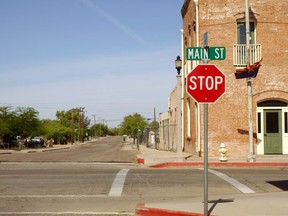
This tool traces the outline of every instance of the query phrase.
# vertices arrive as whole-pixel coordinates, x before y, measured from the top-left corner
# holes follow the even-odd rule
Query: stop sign
[[[186,89],[188,94],[192,97],[199,103],[213,103],[225,93],[226,83],[225,74],[224,74],[218,69],[216,65],[211,64],[207,64],[205,65],[199,65],[194,69],[187,75],[187,82]]]

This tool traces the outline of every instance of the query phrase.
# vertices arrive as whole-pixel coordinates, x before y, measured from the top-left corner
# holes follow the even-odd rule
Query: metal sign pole
[[[208,216],[208,104],[206,103],[204,103],[204,216]],[[204,47],[207,52],[208,52],[208,32],[205,32],[204,35]],[[204,63],[207,64],[208,64],[208,59],[204,59]]]
[[[208,54],[209,50],[208,41],[208,31],[204,35],[204,48],[200,48],[204,52],[203,56],[205,56],[203,65],[197,65],[187,76],[187,83],[186,87],[187,92],[198,104],[203,102],[204,106],[204,166],[204,171],[203,175],[204,181],[204,216],[209,216],[208,205],[208,170],[209,172],[208,165],[208,107],[208,103],[214,103],[218,98],[222,96],[225,92],[226,81],[225,74],[220,71],[215,65],[209,65],[208,63],[210,59]],[[207,77],[211,77],[216,79],[217,76],[222,81],[218,80],[217,86],[211,88],[207,82],[202,83],[202,79],[207,80]],[[186,55],[187,60],[191,60],[187,58]],[[201,79],[197,78],[201,77]]]
[[[204,105],[204,216],[208,216],[208,105],[206,102]]]

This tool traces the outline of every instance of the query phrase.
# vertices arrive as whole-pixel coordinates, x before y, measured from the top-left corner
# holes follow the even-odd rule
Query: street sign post
[[[203,64],[205,65],[198,65],[187,75],[187,79],[186,90],[189,95],[194,98],[195,101],[199,103],[204,103],[204,216],[208,216],[208,103],[213,103],[217,101],[225,92],[226,88],[226,79],[225,75],[215,65],[211,64]],[[205,60],[206,63],[209,61]]]
[[[217,101],[225,92],[226,86],[226,81],[225,74],[224,74],[218,69],[216,65],[210,64],[206,64],[204,65],[199,65],[194,69],[187,75],[187,82],[186,89],[188,94],[192,97],[199,103],[213,103]]]
[[[186,50],[186,60],[204,60],[205,65],[199,65],[194,68],[187,76],[186,80],[186,90],[189,95],[194,98],[195,101],[199,103],[204,103],[204,216],[208,216],[208,150],[208,103],[213,103],[217,101],[225,92],[226,88],[226,78],[224,74],[214,65],[209,65],[208,62],[210,60],[224,60],[226,57],[226,47],[208,47],[208,32],[204,32],[204,47],[188,47]]]
[[[226,59],[226,48],[224,47],[206,47],[208,48],[200,47],[188,47],[186,50],[186,59],[189,60],[205,60],[203,59],[210,60],[222,60]]]
[[[208,104],[206,103],[204,103],[204,162],[203,160],[204,164],[204,216],[208,216]],[[207,51],[208,45],[208,32],[205,32],[204,35],[204,47]],[[208,60],[206,57],[204,60],[205,65],[206,64],[208,64]]]

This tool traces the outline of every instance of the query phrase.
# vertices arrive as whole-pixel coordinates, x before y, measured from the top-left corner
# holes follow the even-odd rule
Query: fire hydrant
[[[227,160],[227,156],[226,158],[227,151],[226,147],[224,143],[222,143],[221,142],[219,151],[220,153],[220,162],[226,162]]]

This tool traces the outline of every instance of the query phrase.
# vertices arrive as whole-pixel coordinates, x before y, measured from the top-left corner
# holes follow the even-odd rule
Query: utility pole
[[[253,131],[252,112],[252,78],[247,78],[247,86],[248,106],[248,123],[249,143],[249,152],[247,156],[247,160],[248,162],[252,162],[256,160],[254,153],[253,140]],[[248,68],[250,64],[250,32],[249,5],[249,0],[245,0],[245,17],[246,37],[246,64]]]
[[[84,117],[84,111],[85,107],[81,107],[78,109],[79,113],[79,142],[83,142],[84,141],[83,138],[83,129],[84,123],[83,125]]]
[[[74,134],[75,130],[74,123],[74,109],[72,109],[71,116],[71,143],[74,144]]]
[[[95,114],[91,115],[93,116],[93,122],[95,126],[96,123],[96,115]]]
[[[156,109],[154,106],[154,136],[155,148],[158,149],[157,140],[157,136],[156,138],[157,135],[157,133],[156,129],[157,131],[156,124]]]

